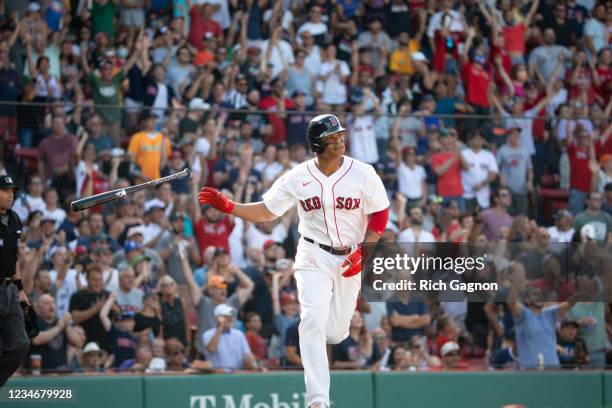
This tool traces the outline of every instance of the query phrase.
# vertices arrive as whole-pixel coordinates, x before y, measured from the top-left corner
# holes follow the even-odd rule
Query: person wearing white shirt
[[[402,150],[402,156],[403,160],[398,164],[398,191],[407,197],[408,201],[408,207],[415,205],[421,207],[426,204],[427,194],[426,173],[424,168],[416,163],[416,151],[413,147],[407,146]]]
[[[422,229],[423,219],[423,213],[420,207],[415,206],[410,209],[410,226],[401,232],[398,237],[398,242],[403,243],[435,243],[436,240],[432,233]]]
[[[475,210],[477,204],[482,210],[490,207],[490,183],[496,179],[499,172],[498,166],[495,157],[489,150],[483,149],[484,139],[478,130],[473,130],[468,135],[468,141],[469,149],[464,149],[461,153],[465,160],[470,166],[468,170],[462,170],[461,175],[464,192],[464,197],[468,211]]]
[[[350,131],[349,141],[350,155],[354,158],[369,164],[374,164],[378,162],[379,158],[378,148],[374,128],[374,122],[375,118],[371,115],[364,114],[365,101],[362,95],[355,95],[351,99],[352,105],[352,109],[355,115],[351,119],[348,127]],[[370,91],[367,96],[371,97]]]
[[[351,72],[346,62],[336,59],[337,51],[335,44],[331,43],[325,49],[326,60],[321,65],[318,74],[317,90],[322,93],[322,100],[324,104],[328,105],[331,110],[337,107],[342,108],[347,101],[347,93],[346,84]]]
[[[278,77],[282,72],[295,62],[294,54],[291,45],[282,38],[283,31],[282,27],[276,27],[273,32],[270,39],[261,42],[260,47],[263,55],[262,66],[265,67],[265,64],[271,64],[272,68],[271,78],[274,79]]]
[[[218,22],[222,29],[225,30],[229,29],[231,25],[231,21],[229,7],[227,0],[206,0],[206,3],[214,4],[214,10],[215,10],[213,14],[212,19]]]
[[[315,42],[318,44],[322,44],[326,35],[328,31],[328,27],[325,23],[321,21],[322,13],[322,9],[319,5],[315,5],[310,8],[308,19],[305,23],[300,26],[296,34],[296,40],[300,45],[302,42],[301,36],[302,32],[307,31],[311,33],[315,38]]]
[[[587,22],[584,27],[584,37],[586,41],[586,45],[593,57],[608,44],[608,40],[609,34],[604,23],[606,14],[606,9],[604,4],[600,3],[593,9],[592,16]]]
[[[443,28],[443,24],[451,32],[463,32],[465,29],[463,22],[464,20],[459,12],[453,9],[453,1],[449,0],[443,0],[441,6],[441,10],[434,14],[429,21],[426,33],[432,50],[435,50],[435,33]]]
[[[51,263],[53,267],[49,272],[49,276],[51,280],[55,285],[57,289],[55,296],[57,317],[62,318],[64,314],[69,312],[70,299],[73,294],[77,292],[78,288],[77,279],[77,271],[69,267],[71,262],[65,247],[61,246],[55,246],[50,250],[49,255]]]
[[[571,242],[575,231],[572,227],[573,215],[566,209],[560,209],[554,216],[555,225],[547,228],[549,236],[549,250],[559,255],[566,246],[562,244]]]
[[[30,214],[36,211],[44,212],[46,205],[42,197],[44,186],[42,179],[38,176],[33,176],[28,186],[28,193],[15,198],[12,209],[17,213],[22,223],[25,224]]]

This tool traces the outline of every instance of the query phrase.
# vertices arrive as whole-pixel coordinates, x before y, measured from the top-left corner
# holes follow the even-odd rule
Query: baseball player
[[[360,243],[377,243],[386,228],[389,203],[383,184],[373,167],[344,155],[346,130],[335,115],[325,114],[312,118],[307,127],[307,140],[316,157],[298,165],[279,178],[263,196],[263,201],[246,204],[235,203],[215,189],[206,187],[199,192],[199,204],[209,204],[223,212],[254,222],[271,221],[281,216],[293,206],[298,206],[300,238],[294,265],[301,312],[301,321],[299,326],[300,352],[304,368],[308,407],[326,408],[330,406],[329,392],[330,380],[326,344],[338,344],[348,336],[350,320],[355,309],[361,282],[362,255]]]

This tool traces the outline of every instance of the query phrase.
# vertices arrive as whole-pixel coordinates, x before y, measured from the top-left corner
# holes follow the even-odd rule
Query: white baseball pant
[[[326,344],[338,344],[348,336],[351,318],[355,310],[361,283],[361,274],[346,278],[341,275],[340,268],[346,257],[331,254],[315,245],[300,239],[294,265],[299,300],[301,307],[299,331],[300,352],[304,370],[308,406],[316,402],[322,402],[330,406],[329,390],[330,386],[330,378]]]

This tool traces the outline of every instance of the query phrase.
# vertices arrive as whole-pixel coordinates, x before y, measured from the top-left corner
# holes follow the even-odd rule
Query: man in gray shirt
[[[530,155],[520,146],[520,135],[521,129],[517,127],[509,129],[508,142],[498,150],[496,157],[499,166],[500,176],[500,185],[507,188],[511,192],[512,204],[509,212],[514,215],[523,214],[527,214],[528,204],[528,192],[533,191],[533,173]]]
[[[199,288],[195,282],[189,262],[186,255],[185,250],[179,250],[179,256],[181,261],[183,274],[189,288],[189,292],[191,300],[197,311],[198,319],[198,324],[195,339],[196,350],[200,353],[204,353],[203,334],[206,331],[217,326],[217,320],[214,314],[215,307],[221,304],[225,304],[238,311],[251,296],[254,286],[253,281],[243,272],[238,268],[231,269],[234,276],[238,281],[238,287],[230,297],[227,296],[227,283],[224,278],[218,275],[208,272],[206,289],[205,293]]]
[[[184,214],[178,213],[174,213],[169,216],[170,224],[170,229],[164,232],[157,243],[156,250],[164,264],[166,273],[172,277],[178,284],[186,284],[181,267],[181,261],[179,257],[179,247],[186,249],[189,260],[195,264],[200,264],[200,256],[198,248],[193,238],[184,236]]]
[[[544,32],[544,43],[533,50],[529,58],[529,68],[530,72],[539,71],[544,80],[545,84],[549,82],[560,57],[564,59],[570,59],[572,56],[571,52],[566,47],[555,44],[556,40],[556,36],[554,30],[548,27]],[[560,68],[559,75],[560,78],[565,78],[565,66],[562,64]]]

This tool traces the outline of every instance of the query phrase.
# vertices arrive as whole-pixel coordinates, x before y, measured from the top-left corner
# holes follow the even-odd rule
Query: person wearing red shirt
[[[192,6],[189,13],[190,13],[191,22],[188,37],[189,43],[200,51],[204,50],[204,38],[206,33],[213,33],[218,39],[223,40],[223,31],[219,23],[212,19],[214,11],[214,4],[206,1],[201,5],[196,5]]]
[[[272,83],[272,94],[260,100],[259,109],[271,112],[268,117],[268,120],[273,130],[268,136],[265,143],[275,145],[285,142],[287,137],[286,114],[286,110],[295,108],[292,100],[285,97],[285,84],[281,79],[277,78]]]
[[[595,88],[596,98],[601,105],[605,106],[609,103],[612,92],[612,52],[609,48],[604,48],[598,53],[598,57],[596,66],[596,70],[599,81]]]
[[[257,360],[260,361],[265,360],[267,357],[266,343],[264,338],[259,334],[262,327],[262,323],[260,315],[256,312],[251,311],[247,313],[244,320],[246,328],[246,336],[249,347]]]
[[[201,216],[196,210],[194,220],[194,232],[199,248],[201,256],[209,245],[218,248],[224,248],[228,254],[230,249],[229,242],[229,237],[235,225],[232,219],[209,205],[204,205]]]
[[[468,170],[469,166],[461,154],[461,146],[457,138],[457,134],[455,130],[451,129],[441,131],[441,142],[443,150],[432,155],[430,160],[433,172],[437,175],[437,193],[443,198],[444,202],[456,201],[461,211],[464,211],[465,205],[463,197],[463,188],[461,178],[461,169]]]
[[[488,96],[488,90],[493,78],[491,70],[486,64],[487,60],[484,48],[481,44],[474,51],[471,60],[469,58],[471,46],[475,37],[475,29],[471,26],[468,31],[468,35],[464,47],[462,57],[462,77],[466,93],[465,101],[474,108],[474,114],[486,116],[490,114],[490,102]],[[470,129],[477,128],[488,121],[479,118],[474,120],[466,120],[466,128]]]
[[[568,132],[566,140],[567,152],[570,164],[570,178],[569,209],[572,214],[576,215],[584,209],[590,189],[590,185],[592,174],[589,166],[589,162],[592,158],[590,153],[591,143],[591,138],[590,134],[579,126],[572,132]],[[574,142],[574,134],[576,137],[576,142]]]

